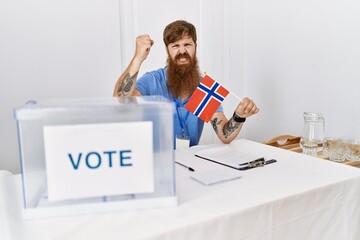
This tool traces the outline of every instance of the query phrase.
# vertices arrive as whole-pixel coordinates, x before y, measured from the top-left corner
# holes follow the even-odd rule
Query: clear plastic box
[[[112,211],[173,206],[177,206],[177,200],[175,188],[174,148],[173,133],[173,122],[174,106],[172,102],[160,96],[146,96],[141,97],[106,98],[96,99],[62,99],[46,100],[38,102],[33,101],[13,110],[17,122],[21,167],[23,188],[24,218],[32,218]],[[153,126],[154,187],[155,191],[150,193],[142,193],[93,197],[89,198],[52,201],[48,199],[46,165],[43,130],[45,126],[103,123],[136,122],[137,121],[151,121]],[[137,138],[142,136],[123,136]]]

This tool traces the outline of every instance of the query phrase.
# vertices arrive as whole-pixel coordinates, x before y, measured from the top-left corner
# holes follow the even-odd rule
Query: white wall
[[[13,109],[31,99],[111,96],[115,82],[133,55],[135,38],[138,34],[149,33],[155,41],[151,54],[143,66],[140,73],[164,66],[166,57],[162,40],[162,31],[166,24],[175,19],[184,19],[193,23],[198,29],[199,58],[201,70],[207,72],[240,97],[248,96],[254,99],[261,109],[260,113],[247,121],[240,136],[260,142],[279,134],[300,135],[303,125],[302,112],[307,110],[321,112],[325,114],[327,135],[360,137],[360,128],[356,125],[360,120],[360,45],[360,3],[356,0],[307,1],[263,0],[185,0],[180,2],[172,0],[107,0],[32,0],[1,0],[0,5],[0,158],[0,169],[6,169],[15,173],[19,172],[19,166],[16,127],[13,117]],[[238,101],[230,95],[224,104],[225,112],[229,117]],[[201,143],[217,141],[212,132],[211,127],[208,123]]]
[[[0,105],[0,169],[6,169],[14,173],[19,172],[19,164],[16,123],[13,117],[13,109],[32,99],[37,100],[51,98],[86,97],[94,97],[111,96],[115,80],[121,72],[120,47],[119,0],[30,0],[1,0],[0,5]]]
[[[360,137],[360,129],[358,125],[360,118],[360,7],[360,2],[356,0],[335,0],[329,1],[315,0],[297,1],[275,0],[271,1],[261,0],[247,1],[246,33],[246,78],[248,94],[255,97],[261,109],[260,115],[249,121],[248,138],[261,141],[280,134],[287,134],[301,135],[303,123],[302,112],[307,111],[322,112],[325,116],[325,127],[326,135]]]

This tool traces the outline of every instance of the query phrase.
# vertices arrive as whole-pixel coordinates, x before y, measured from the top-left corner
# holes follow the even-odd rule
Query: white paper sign
[[[49,200],[62,200],[136,193],[154,192],[153,145],[153,126],[151,121],[147,122],[106,123],[94,124],[66,125],[54,126],[44,126],[44,137],[46,164],[48,194]]]

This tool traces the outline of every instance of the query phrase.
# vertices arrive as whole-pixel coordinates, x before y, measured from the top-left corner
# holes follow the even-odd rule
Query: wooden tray
[[[263,143],[265,143],[265,144],[295,152],[301,153],[303,151],[302,150],[300,146],[300,138],[302,138],[298,136],[286,135],[280,135],[278,136],[273,138]],[[346,161],[340,163],[360,168],[360,161],[350,161],[346,160]],[[330,159],[326,156],[321,153],[323,152],[319,152],[317,156],[318,157],[326,160]]]

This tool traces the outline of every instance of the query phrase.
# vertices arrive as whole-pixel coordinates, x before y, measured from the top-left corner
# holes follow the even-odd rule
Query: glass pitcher
[[[300,142],[300,145],[304,154],[310,155],[313,156],[317,156],[317,152],[318,152],[322,151],[323,147],[324,135],[324,130],[325,124],[323,115],[319,113],[308,112],[304,112],[303,116],[304,118],[304,126]]]

